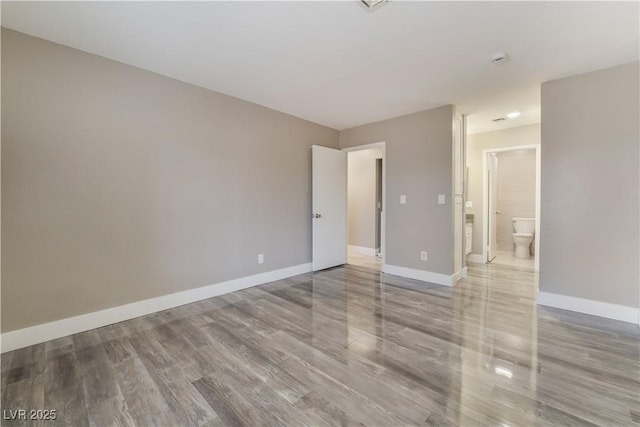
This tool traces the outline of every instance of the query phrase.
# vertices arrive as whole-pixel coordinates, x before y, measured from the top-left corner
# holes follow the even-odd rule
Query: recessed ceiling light
[[[513,111],[515,112],[508,113],[507,116],[507,117],[511,119],[514,118],[518,117],[521,113],[517,111]]]

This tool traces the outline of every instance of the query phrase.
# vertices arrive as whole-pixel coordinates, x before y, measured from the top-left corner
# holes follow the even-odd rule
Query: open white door
[[[499,212],[497,209],[497,175],[498,161],[497,157],[494,153],[490,153],[487,160],[488,164],[487,172],[488,174],[488,213],[487,217],[488,223],[488,235],[487,262],[491,262],[496,257],[497,243],[497,215]]]
[[[313,145],[312,150],[312,246],[313,272],[347,263],[346,257],[347,171],[347,153],[339,150]]]

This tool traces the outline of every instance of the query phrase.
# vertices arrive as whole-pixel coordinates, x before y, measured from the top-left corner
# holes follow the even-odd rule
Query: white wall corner
[[[0,335],[0,347],[2,353],[112,324],[213,297],[302,274],[312,271],[312,263],[307,263],[232,280],[127,304],[77,316],[4,333]]]
[[[404,267],[385,264],[383,266],[383,273],[427,282],[447,286],[452,286],[454,282],[454,275],[449,275]]]
[[[464,278],[467,277],[468,272],[468,268],[465,266],[458,272],[453,274],[452,277],[452,284],[454,284],[459,280]]]
[[[542,292],[538,292],[537,302],[541,305],[573,311],[621,321],[640,325],[640,309],[633,307],[625,306],[564,295]]]

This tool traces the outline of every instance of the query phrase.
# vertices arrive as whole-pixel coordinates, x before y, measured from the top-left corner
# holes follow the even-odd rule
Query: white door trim
[[[535,242],[535,252],[534,265],[535,271],[539,271],[540,249],[540,223],[541,173],[541,144],[529,144],[524,145],[487,149],[483,150],[483,218],[482,231],[483,229],[482,251],[482,258],[486,264],[487,256],[488,235],[487,222],[489,205],[488,196],[487,162],[489,153],[495,153],[526,149],[534,149],[536,153],[536,178],[535,201],[535,234],[534,238]]]
[[[383,266],[386,258],[386,177],[387,175],[386,170],[387,166],[386,157],[386,144],[385,140],[380,142],[372,143],[342,148],[343,151],[348,152],[365,150],[375,148],[381,148],[382,152],[382,202],[381,225],[381,239],[380,243],[381,247],[380,250],[382,257]],[[348,238],[348,229],[347,231],[347,240]]]

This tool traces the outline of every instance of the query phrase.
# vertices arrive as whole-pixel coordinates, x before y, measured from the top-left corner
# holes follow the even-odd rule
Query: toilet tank
[[[535,228],[535,218],[512,218],[513,229],[515,233],[521,233],[534,234]]]

